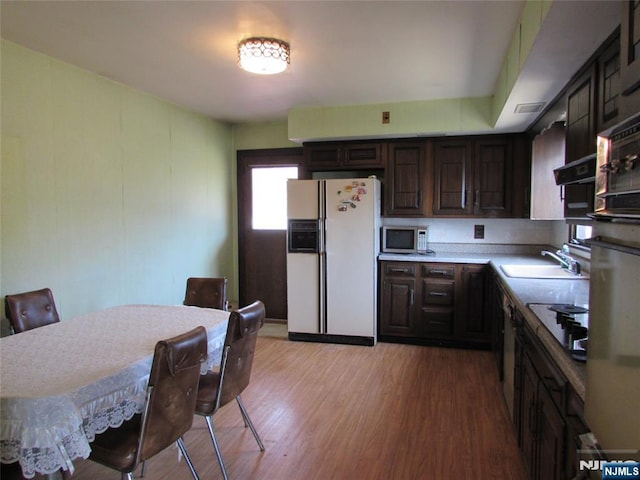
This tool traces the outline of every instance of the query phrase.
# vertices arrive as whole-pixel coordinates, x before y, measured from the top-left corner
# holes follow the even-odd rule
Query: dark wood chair
[[[177,444],[185,458],[194,478],[199,479],[181,437],[191,428],[193,422],[201,364],[207,357],[207,337],[205,328],[201,326],[191,331],[167,340],[158,342],[156,346],[147,391],[147,395],[143,413],[135,416],[120,427],[108,429],[102,434],[97,435],[91,445],[92,451],[89,458],[122,473],[122,479],[133,479],[132,473],[138,465],[173,444]]]
[[[46,288],[38,290],[5,296],[5,312],[14,333],[18,333],[54,323],[59,322],[59,316],[56,307],[51,289]]]
[[[220,368],[218,372],[209,373],[201,377],[195,411],[197,414],[205,417],[218,461],[225,479],[228,478],[226,470],[215,434],[212,417],[220,408],[235,399],[240,409],[246,427],[250,428],[256,440],[261,451],[265,449],[241,399],[241,394],[249,383],[258,332],[264,323],[265,317],[265,307],[262,302],[258,301],[231,313],[229,319]]]
[[[223,277],[202,278],[192,277],[187,279],[186,291],[183,305],[224,310],[229,310],[229,305],[227,301],[227,279]]]

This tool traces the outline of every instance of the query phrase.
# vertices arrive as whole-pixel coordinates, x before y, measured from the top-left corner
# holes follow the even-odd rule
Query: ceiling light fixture
[[[279,39],[262,37],[252,37],[241,41],[238,45],[238,64],[243,70],[254,73],[267,75],[280,73],[284,71],[290,62],[290,47],[288,43]]]

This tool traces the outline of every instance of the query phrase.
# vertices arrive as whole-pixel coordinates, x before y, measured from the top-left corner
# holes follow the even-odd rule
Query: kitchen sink
[[[513,264],[499,266],[508,277],[521,278],[555,279],[587,279],[590,277],[586,274],[575,274],[568,271],[557,265],[535,265]]]

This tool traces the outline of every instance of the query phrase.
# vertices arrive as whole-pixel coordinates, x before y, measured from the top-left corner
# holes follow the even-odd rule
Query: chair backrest
[[[59,322],[59,318],[52,292],[48,287],[43,289],[17,294],[5,296],[5,313],[15,333],[19,333],[53,323]]]
[[[163,450],[178,440],[192,425],[202,362],[207,359],[207,335],[204,327],[200,326],[188,332],[167,340],[160,341],[156,345],[147,391],[147,400],[143,414],[137,462],[144,461]]]
[[[242,393],[249,383],[258,332],[265,322],[265,306],[261,301],[257,301],[247,306],[232,312],[229,318],[223,353],[223,357],[220,374],[220,380],[221,384],[218,390],[218,398],[216,402],[216,408],[224,405]]]
[[[185,296],[184,305],[201,307],[206,308],[213,308],[223,310],[227,310],[227,280],[225,277],[213,278],[200,278],[192,277],[187,279],[186,291]]]

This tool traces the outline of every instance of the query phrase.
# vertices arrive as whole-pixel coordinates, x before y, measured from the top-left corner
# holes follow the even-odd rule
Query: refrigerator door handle
[[[317,225],[318,230],[317,235],[317,250],[320,255],[325,253],[325,219],[318,219],[318,227]]]
[[[323,249],[318,255],[319,269],[318,296],[319,294],[318,310],[318,332],[321,334],[327,334],[327,286],[326,282],[327,278],[327,270],[326,255]]]

